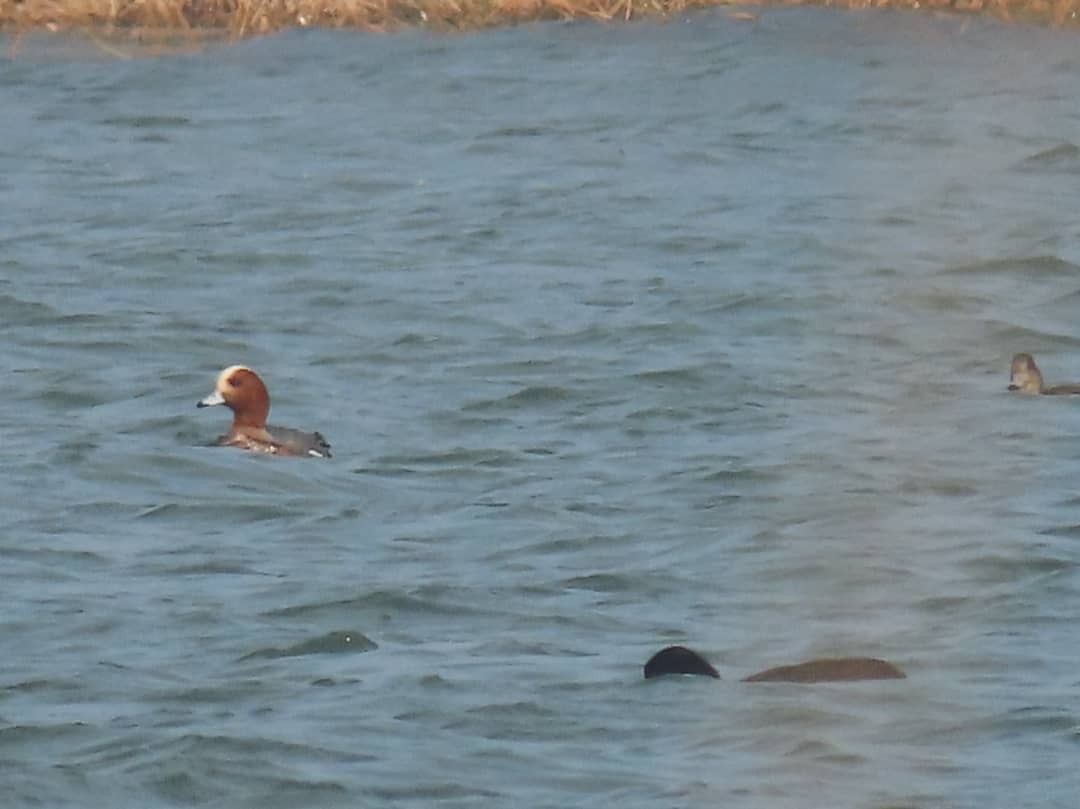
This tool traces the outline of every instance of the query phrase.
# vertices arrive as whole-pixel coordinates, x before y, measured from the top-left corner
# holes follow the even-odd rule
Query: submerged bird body
[[[267,425],[270,407],[269,394],[261,378],[252,370],[244,366],[235,365],[226,368],[219,374],[214,391],[197,403],[198,408],[224,404],[233,411],[233,421],[228,433],[217,439],[217,445],[241,448],[249,451],[288,456],[330,457],[330,446],[320,432],[307,432]]]
[[[744,678],[744,682],[792,682],[805,683],[892,679],[903,679],[907,676],[896,666],[886,661],[876,658],[855,657],[853,658],[828,658],[816,659],[797,664],[775,667]]]

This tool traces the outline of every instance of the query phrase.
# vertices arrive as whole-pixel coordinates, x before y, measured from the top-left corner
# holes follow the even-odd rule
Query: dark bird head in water
[[[651,679],[659,676],[671,674],[685,674],[702,675],[717,678],[721,677],[714,667],[698,653],[683,646],[669,646],[654,654],[646,663],[644,667],[644,679]]]

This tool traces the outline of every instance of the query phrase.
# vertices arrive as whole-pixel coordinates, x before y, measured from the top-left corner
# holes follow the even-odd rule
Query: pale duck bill
[[[225,401],[220,391],[215,390],[210,394],[196,403],[198,408],[220,405],[224,405]]]

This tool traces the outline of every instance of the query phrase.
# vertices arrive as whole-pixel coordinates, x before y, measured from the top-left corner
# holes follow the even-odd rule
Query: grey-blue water
[[[921,15],[766,9],[751,23],[718,13],[628,25],[542,25],[456,36],[297,32],[186,56],[116,61],[87,46],[44,59],[29,46],[0,62],[0,327],[4,392],[0,399],[0,805],[26,807],[787,807],[1075,807],[1080,749],[1080,401],[1006,393],[1011,354],[1034,352],[1051,382],[1080,381],[1080,51],[1075,34]],[[207,446],[229,424],[225,409],[195,410],[223,365],[252,365],[271,387],[274,423],[323,431],[335,448],[330,461],[280,459]],[[825,654],[885,656],[908,671],[903,682],[811,685],[738,683],[742,675]],[[670,642],[706,652],[725,677],[642,680],[641,663]]]

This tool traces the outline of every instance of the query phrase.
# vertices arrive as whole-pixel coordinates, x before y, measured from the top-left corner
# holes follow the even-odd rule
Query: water
[[[0,575],[0,784],[6,806],[422,806],[1073,807],[1077,788],[1077,709],[1080,408],[1067,398],[1028,399],[1004,392],[1011,354],[1034,352],[1051,382],[1078,381],[1080,63],[1073,34],[934,16],[767,9],[752,23],[715,13],[621,26],[549,24],[454,36],[297,32],[187,56],[121,61],[69,42],[32,38],[0,69],[0,327],[3,343]],[[256,457],[206,446],[227,425],[226,411],[194,409],[221,367],[241,361],[261,371],[274,396],[274,423],[325,432],[336,454],[325,462]],[[906,668],[907,681],[807,686],[738,683],[740,676],[814,655],[883,656]],[[705,651],[725,680],[640,679],[648,655],[674,641]]]

